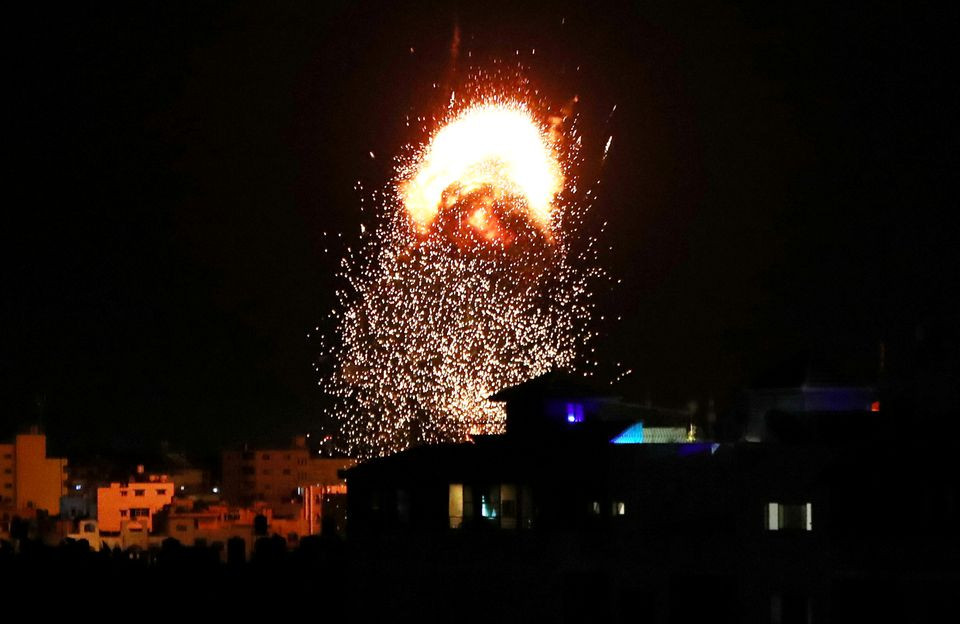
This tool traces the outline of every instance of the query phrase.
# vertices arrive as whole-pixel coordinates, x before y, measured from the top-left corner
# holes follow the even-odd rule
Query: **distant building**
[[[878,389],[866,381],[866,376],[852,377],[848,374],[826,371],[825,364],[815,364],[807,357],[799,357],[768,372],[744,393],[746,422],[743,438],[750,442],[797,440],[803,438],[835,441],[853,439],[866,428],[873,428],[883,421]]]
[[[311,508],[319,512],[319,501],[313,501],[317,496],[343,495],[345,483],[339,475],[340,470],[353,466],[357,462],[349,458],[312,457],[304,436],[298,436],[289,448],[257,449],[246,449],[238,451],[225,451],[222,455],[222,498],[230,504],[247,507],[263,502],[276,511],[277,516],[301,514],[304,501],[309,499]],[[305,490],[308,486],[315,489],[305,499]]]
[[[301,537],[311,534],[307,519],[303,514],[291,517],[274,515],[273,509],[262,504],[251,507],[233,507],[222,504],[210,505],[194,505],[190,500],[176,499],[161,515],[163,527],[158,530],[157,541],[170,537],[187,546],[202,544],[219,547],[222,557],[226,556],[225,545],[233,538],[243,539],[245,557],[249,558],[257,539],[274,535],[282,536],[289,547],[297,546]]]
[[[303,437],[296,439],[294,445],[289,448],[226,451],[222,452],[222,497],[231,504],[249,506],[258,501],[267,502],[271,504],[290,504],[297,495],[297,487],[307,479],[309,452]]]
[[[118,532],[127,527],[134,530],[141,530],[148,533],[153,531],[153,518],[166,505],[170,504],[174,496],[175,483],[159,477],[147,482],[113,483],[108,487],[98,488],[97,495],[98,518],[100,531],[105,533]]]
[[[58,515],[60,511],[60,497],[66,493],[67,469],[67,460],[63,458],[48,458],[46,452],[46,435],[37,432],[35,428],[31,433],[17,435],[12,444],[0,444],[0,507],[4,507],[11,512],[22,515],[31,515],[39,510],[44,510],[50,515]]]
[[[507,432],[501,436],[478,436],[469,443],[424,446],[361,464],[347,471],[349,537],[372,551],[390,550],[386,561],[405,561],[393,583],[423,578],[446,582],[435,570],[460,570],[467,561],[475,578],[505,579],[501,587],[520,586],[538,608],[556,602],[555,620],[573,613],[583,621],[606,620],[614,608],[625,622],[640,616],[652,622],[719,621],[794,622],[903,621],[956,582],[959,510],[955,473],[956,440],[904,440],[887,427],[865,427],[834,440],[826,423],[842,423],[846,414],[877,416],[861,403],[871,396],[841,393],[840,411],[794,412],[802,415],[819,414],[812,422],[817,435],[781,434],[775,442],[716,443],[702,440],[677,441],[676,431],[643,431],[644,420],[631,424],[616,416],[615,401],[587,390],[536,380],[494,396],[507,401]]]
[[[633,475],[637,461],[654,461],[664,466],[679,461],[681,467],[713,455],[720,446],[697,439],[695,426],[681,424],[690,414],[624,403],[606,391],[562,376],[548,375],[493,395],[490,400],[506,402],[506,435],[474,436],[472,443],[424,446],[390,457],[371,461],[347,470],[349,530],[353,532],[378,531],[385,528],[432,530],[486,528],[514,529],[571,528],[624,516],[629,508],[636,516],[644,491]]]

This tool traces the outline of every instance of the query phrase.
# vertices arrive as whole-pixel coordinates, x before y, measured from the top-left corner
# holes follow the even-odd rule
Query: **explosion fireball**
[[[552,205],[563,184],[563,176],[555,153],[543,131],[527,111],[515,105],[487,104],[468,109],[444,126],[433,138],[416,168],[416,177],[402,185],[403,202],[412,221],[423,232],[429,227],[439,210],[449,207],[461,197],[482,188],[492,189],[495,202],[512,195],[522,199],[513,206],[524,209],[531,220],[544,231],[549,231]],[[477,229],[483,231],[487,219],[478,212],[471,216]]]
[[[451,111],[423,145],[398,162],[396,178],[380,203],[375,227],[362,233],[361,249],[341,262],[346,287],[338,292],[339,306],[331,315],[337,331],[321,348],[332,367],[320,384],[339,401],[329,415],[339,421],[342,450],[361,458],[390,454],[417,444],[464,441],[474,434],[502,433],[505,419],[502,405],[486,400],[490,394],[552,370],[571,368],[580,349],[592,336],[586,327],[592,308],[587,282],[599,273],[591,240],[579,253],[571,252],[586,206],[578,201],[574,166],[578,160],[578,143],[570,114],[540,117],[521,98],[485,97]]]

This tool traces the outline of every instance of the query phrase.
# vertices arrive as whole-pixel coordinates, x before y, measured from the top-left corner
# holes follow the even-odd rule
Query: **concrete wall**
[[[16,506],[18,510],[35,509],[44,509],[52,516],[60,513],[60,497],[66,493],[65,487],[67,459],[58,458],[46,458],[46,437],[42,434],[21,434],[16,437],[14,454],[15,466],[15,474]]]

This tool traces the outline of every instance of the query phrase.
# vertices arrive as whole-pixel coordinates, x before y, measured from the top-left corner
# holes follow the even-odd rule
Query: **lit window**
[[[597,501],[595,501],[591,503],[591,510],[594,515],[599,515],[600,513],[600,503]]]
[[[459,528],[463,525],[464,511],[464,489],[463,484],[457,483],[453,483],[449,485],[448,507],[449,523],[450,528]]]
[[[812,503],[792,504],[768,503],[766,512],[766,529],[773,531],[781,530],[798,531],[812,531]]]
[[[880,401],[875,401],[871,403],[871,407],[870,408],[871,412],[879,412],[880,410]]]
[[[614,516],[621,516],[625,515],[625,503],[622,501],[615,501],[612,506],[612,511]]]
[[[494,486],[486,493],[481,493],[481,517],[493,520],[500,516],[500,490],[499,486]]]

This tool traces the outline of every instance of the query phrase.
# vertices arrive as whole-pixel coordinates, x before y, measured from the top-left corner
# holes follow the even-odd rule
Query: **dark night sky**
[[[777,362],[803,350],[827,352],[845,363],[871,361],[881,340],[897,341],[928,315],[943,313],[958,282],[956,232],[947,222],[956,210],[956,85],[947,68],[957,9],[916,8],[912,2],[859,10],[836,3],[705,3],[683,10],[671,2],[522,10],[463,4],[458,9],[351,3],[192,3],[141,2],[17,9],[8,21],[8,130],[13,138],[4,219],[0,349],[0,438],[37,419],[37,398],[43,397],[43,424],[61,449],[107,446],[149,447],[161,438],[197,450],[319,427],[320,396],[310,364],[317,351],[305,336],[331,306],[337,254],[323,255],[323,231],[357,232],[359,197],[352,184],[380,188],[390,173],[390,158],[404,143],[422,138],[404,126],[404,115],[433,114],[446,98],[431,86],[444,78],[454,22],[462,28],[461,68],[468,49],[479,64],[520,53],[533,83],[559,103],[578,94],[586,157],[594,171],[607,135],[614,136],[591,226],[609,220],[607,266],[623,283],[615,294],[601,293],[605,314],[625,318],[599,345],[602,359],[625,361],[636,370],[624,391],[669,400],[727,394]]]

